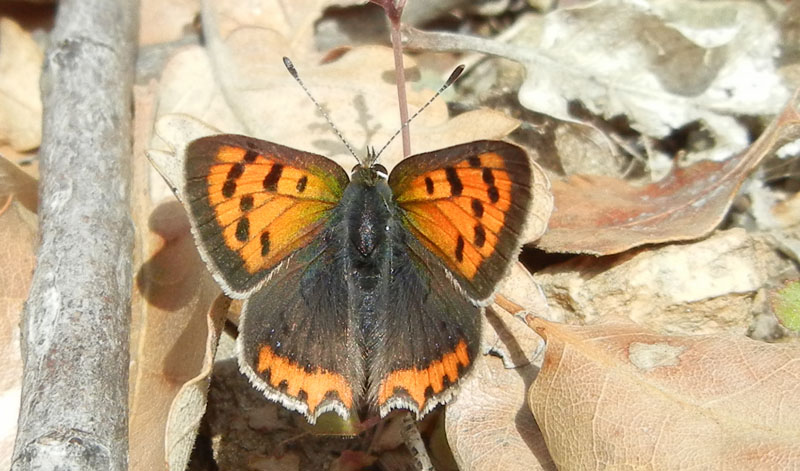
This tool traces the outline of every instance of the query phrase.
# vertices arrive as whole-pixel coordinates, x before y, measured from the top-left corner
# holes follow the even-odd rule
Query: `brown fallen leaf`
[[[529,317],[527,322],[548,341],[545,360],[529,394],[529,404],[543,433],[549,451],[559,469],[791,469],[800,461],[800,344],[769,344],[735,336],[663,336],[635,325],[567,326]]]
[[[0,156],[0,208],[6,207],[12,198],[22,205],[29,211],[35,213],[38,208],[38,183],[36,179],[32,177],[16,165],[1,155]]]
[[[37,244],[37,216],[13,198],[3,201],[0,197],[0,258],[4,265],[0,273],[0,356],[2,366],[0,370],[0,469],[10,469],[20,402],[22,372],[22,361],[20,347],[20,326],[23,304],[28,294],[35,263],[35,251]]]
[[[211,309],[221,291],[208,273],[195,247],[184,210],[144,156],[144,149],[150,140],[156,106],[155,85],[135,87],[136,117],[134,125],[133,195],[133,218],[138,231],[135,255],[136,282],[132,300],[130,407],[130,469],[164,469],[167,462],[171,469],[184,469],[205,404],[203,398],[209,369],[218,332],[219,310]]]
[[[349,170],[357,163],[282,64],[282,47],[273,44],[265,31],[251,28],[237,32],[209,56],[199,47],[187,48],[170,60],[163,76],[159,93],[159,117],[171,114],[188,115],[224,132],[244,134],[327,156]],[[399,127],[395,86],[393,80],[394,63],[391,48],[367,46],[352,49],[335,61],[324,64],[294,62],[306,85],[327,111],[342,134],[360,155],[365,155],[367,145],[381,147]],[[419,153],[479,139],[501,139],[519,126],[519,121],[496,111],[480,109],[450,118],[445,103],[438,99],[411,124],[412,151]],[[390,169],[401,159],[400,142],[396,139],[381,156],[380,162]],[[411,111],[422,106],[434,93],[432,89],[412,90],[408,94]],[[260,56],[248,61],[239,57],[245,51]],[[265,45],[258,48],[247,48],[244,44]],[[163,144],[155,142],[151,148],[164,148]],[[407,65],[412,68],[415,64],[409,59]],[[549,181],[541,185],[549,189]]]
[[[162,469],[164,464],[176,451],[164,447],[186,437],[187,431],[172,432],[179,435],[165,440],[168,422],[179,423],[189,421],[174,416],[181,411],[172,412],[173,403],[187,383],[192,382],[207,368],[206,363],[208,338],[216,334],[210,330],[206,314],[221,292],[209,274],[198,254],[182,207],[176,201],[161,205],[151,218],[151,229],[155,234],[142,236],[154,239],[146,242],[152,252],[142,265],[136,276],[136,288],[133,299],[133,328],[130,412],[131,463],[132,469]],[[161,246],[155,241],[160,237],[164,238]],[[189,451],[193,443],[190,439]]]
[[[201,422],[206,411],[207,397],[213,366],[222,329],[231,300],[221,293],[207,312],[206,327],[205,351],[202,367],[199,374],[185,383],[175,395],[169,410],[165,435],[165,452],[169,470],[180,471],[185,470],[189,462]]]
[[[447,438],[459,469],[472,471],[517,470],[551,470],[555,469],[540,431],[530,411],[525,405],[525,392],[536,376],[538,368],[532,365],[506,370],[501,359],[491,356],[485,356],[478,361],[471,376],[462,383],[458,398],[446,409],[445,422]]]
[[[41,141],[42,109],[39,86],[39,80],[43,58],[43,52],[30,34],[9,18],[0,18],[0,81],[0,142],[9,143],[15,150],[22,151],[34,149],[39,146]]]
[[[800,119],[798,95],[795,95],[783,111],[746,152],[722,162],[703,161],[685,168],[675,168],[664,180],[641,187],[635,186],[621,179],[601,176],[574,176],[567,180],[552,182],[555,204],[548,230],[536,245],[545,251],[606,255],[619,253],[641,245],[696,239],[709,234],[721,222],[742,182],[763,159],[784,144],[800,137]]]
[[[482,343],[486,354],[477,362],[473,373],[462,383],[455,401],[447,405],[445,413],[445,427],[447,439],[460,470],[521,470],[554,469],[538,428],[525,404],[526,391],[535,377],[542,359],[542,339],[516,317],[504,310],[517,303],[528,311],[552,319],[560,313],[549,309],[540,288],[520,262],[515,265],[509,277],[501,283],[500,292],[504,299],[486,310]]]

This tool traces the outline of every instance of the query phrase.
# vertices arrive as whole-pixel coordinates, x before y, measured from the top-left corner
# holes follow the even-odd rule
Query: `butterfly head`
[[[386,181],[388,178],[388,171],[385,166],[378,164],[366,165],[362,164],[358,164],[351,170],[351,182],[359,182],[374,185],[380,181]]]

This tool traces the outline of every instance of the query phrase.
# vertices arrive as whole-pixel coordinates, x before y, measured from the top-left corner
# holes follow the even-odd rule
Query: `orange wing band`
[[[313,416],[317,407],[334,392],[347,409],[352,408],[353,400],[353,394],[350,386],[343,376],[318,368],[311,372],[307,371],[287,358],[276,355],[269,346],[262,346],[259,351],[257,371],[263,375],[269,371],[268,381],[269,385],[276,390],[280,390],[282,382],[287,387],[283,393],[302,400],[308,405],[309,415]]]
[[[380,404],[386,403],[395,393],[398,388],[404,390],[417,405],[421,409],[431,393],[435,395],[441,392],[446,388],[445,377],[451,385],[459,379],[459,367],[468,367],[470,362],[466,341],[461,340],[453,351],[444,355],[440,360],[433,361],[429,366],[423,369],[414,368],[392,372],[386,376],[379,389],[378,399]]]

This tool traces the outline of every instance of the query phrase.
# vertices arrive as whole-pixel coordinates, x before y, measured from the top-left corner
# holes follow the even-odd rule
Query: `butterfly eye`
[[[351,175],[355,174],[357,172],[361,169],[361,165],[359,164],[358,164],[354,166],[351,171]]]
[[[378,175],[385,179],[388,178],[388,171],[385,166],[384,166],[380,164],[376,164],[372,167]]]

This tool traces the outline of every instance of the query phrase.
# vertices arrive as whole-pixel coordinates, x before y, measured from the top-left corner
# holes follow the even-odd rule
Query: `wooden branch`
[[[41,237],[36,269],[22,319],[22,344],[24,367],[21,410],[11,470],[126,470],[128,450],[127,419],[131,269],[133,230],[128,208],[131,143],[132,86],[138,22],[138,1],[62,0],[45,60],[41,84],[44,109],[39,212]]]

